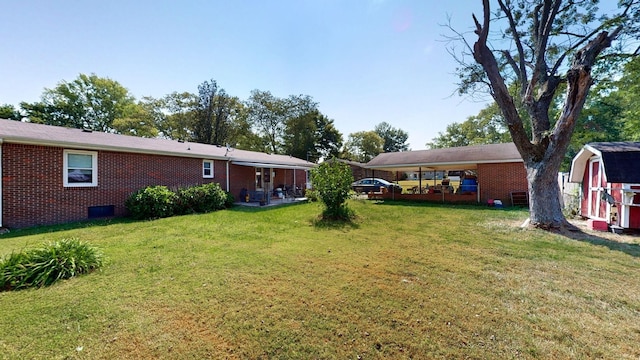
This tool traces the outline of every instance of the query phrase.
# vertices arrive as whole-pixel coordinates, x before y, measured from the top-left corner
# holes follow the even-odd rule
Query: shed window
[[[63,164],[64,168],[63,181],[65,187],[86,187],[97,186],[97,152],[88,151],[66,150],[64,152]]]
[[[212,178],[214,177],[213,160],[203,160],[203,170],[202,168],[203,174],[203,178]]]

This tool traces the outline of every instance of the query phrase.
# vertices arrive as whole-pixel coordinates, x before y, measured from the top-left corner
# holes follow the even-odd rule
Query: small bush
[[[153,219],[173,216],[178,200],[177,194],[170,190],[165,186],[149,186],[134,193],[125,201],[125,205],[133,218],[138,219]]]
[[[227,207],[226,204],[228,197],[227,193],[216,183],[209,183],[207,184],[199,185],[181,189],[177,192],[176,214],[204,213],[223,209]]]
[[[353,179],[352,173],[350,167],[344,163],[340,162],[334,159],[321,163],[318,167],[311,169],[311,176],[313,187],[317,191],[318,197],[325,205],[322,215],[324,220],[350,221],[356,214],[346,206],[346,202],[349,198]]]
[[[226,192],[225,207],[226,208],[231,208],[235,202],[235,198],[234,195],[229,192]]]
[[[319,200],[318,197],[318,192],[313,189],[307,189],[305,193],[305,197],[311,202],[316,202]]]
[[[0,262],[0,291],[26,289],[24,288],[48,286],[61,279],[67,279],[81,274],[88,273],[102,266],[103,262],[103,255],[99,250],[74,238],[70,238],[47,244],[41,248],[23,252],[13,253]]]

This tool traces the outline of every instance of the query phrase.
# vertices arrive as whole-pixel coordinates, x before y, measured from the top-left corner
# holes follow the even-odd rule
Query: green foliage
[[[307,189],[305,192],[305,197],[311,202],[315,202],[319,201],[319,197],[318,192],[314,189]]]
[[[0,105],[0,119],[19,120],[23,119],[19,111],[12,105],[8,104],[3,104],[5,105]]]
[[[351,184],[354,180],[350,167],[346,164],[338,161],[335,158],[329,161],[326,161],[311,170],[311,178],[314,190],[317,192],[319,199],[325,204],[325,209],[323,212],[323,218],[329,220],[350,220],[354,215],[353,211],[347,207],[346,202],[349,198]]]
[[[408,151],[408,145],[406,142],[408,138],[408,133],[398,128],[394,128],[389,123],[383,122],[375,126],[374,130],[384,141],[383,148],[383,152],[393,152]]]
[[[635,141],[640,141],[640,57],[636,57],[625,65],[623,75],[616,85],[618,86],[618,95],[624,108],[622,115],[622,120],[624,123],[623,131],[625,139]]]
[[[235,199],[234,195],[229,192],[225,192],[225,199],[224,204],[225,208],[229,208],[233,207],[234,203],[235,203]]]
[[[506,126],[500,109],[495,102],[493,102],[480,111],[478,115],[472,116],[462,123],[452,123],[447,125],[445,133],[439,132],[437,137],[432,140],[433,141],[425,145],[431,148],[445,148],[465,146],[485,144],[490,144],[510,142],[511,137]]]
[[[175,209],[178,199],[178,195],[165,186],[149,186],[134,193],[125,201],[125,205],[133,218],[138,219],[153,219],[173,216],[175,213]]]
[[[341,156],[345,159],[366,163],[379,154],[383,152],[383,148],[385,141],[383,138],[374,131],[362,131],[349,134],[348,140],[345,145],[344,151]]]
[[[116,130],[111,126],[114,120],[126,117],[127,108],[134,103],[134,99],[127,89],[117,82],[108,78],[101,78],[94,74],[88,75],[80,74],[77,79],[70,82],[62,81],[53,89],[45,89],[40,102],[32,103],[22,103],[21,107],[32,122],[76,128],[87,128],[97,131],[107,132]]]
[[[102,266],[103,262],[103,255],[98,249],[75,238],[70,238],[47,244],[41,248],[9,254],[4,260],[0,261],[0,291],[25,289],[25,288],[49,286],[59,280],[66,279],[82,274],[90,272]]]
[[[218,183],[209,183],[205,184],[193,186],[179,189],[175,192],[164,186],[150,186],[135,192],[126,200],[125,205],[129,211],[131,216],[136,219],[152,219],[170,217],[174,215],[178,215],[196,213],[205,213],[223,209],[233,207],[234,199],[233,195],[224,191]]]
[[[332,120],[328,118],[315,108],[311,111],[303,114],[297,117],[292,118],[287,121],[284,136],[284,153],[313,162],[317,162],[321,158],[328,158],[338,155],[343,142],[341,133],[335,127]]]
[[[218,183],[210,183],[186,188],[178,190],[175,212],[177,214],[204,213],[223,209],[227,207],[228,198],[228,194],[222,189]]]

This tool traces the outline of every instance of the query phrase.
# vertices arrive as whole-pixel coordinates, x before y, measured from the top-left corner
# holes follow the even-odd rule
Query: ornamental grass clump
[[[49,286],[59,280],[66,279],[90,272],[102,266],[103,262],[103,255],[98,249],[75,238],[61,240],[47,244],[40,248],[10,254],[0,261],[0,291],[17,290],[35,287]]]

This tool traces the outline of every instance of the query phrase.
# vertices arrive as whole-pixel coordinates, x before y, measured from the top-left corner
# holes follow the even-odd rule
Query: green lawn
[[[101,248],[109,260],[102,270],[41,289],[0,293],[0,359],[153,359],[157,358],[214,359],[369,359],[382,358],[563,359],[638,359],[640,350],[640,246],[595,239],[587,241],[513,227],[528,215],[521,210],[356,201],[350,203],[359,217],[354,225],[328,226],[314,222],[321,210],[318,204],[303,204],[272,208],[235,208],[210,214],[185,216],[144,222],[120,221],[19,231],[0,236],[0,255],[73,236]]]

